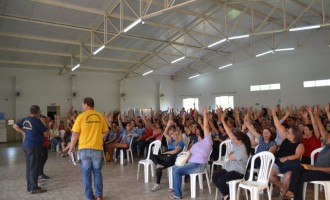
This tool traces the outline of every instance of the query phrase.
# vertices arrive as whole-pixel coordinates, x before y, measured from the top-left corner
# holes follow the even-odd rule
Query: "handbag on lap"
[[[176,160],[175,165],[180,166],[184,166],[188,160],[190,155],[190,152],[189,151],[186,151],[182,152],[177,155],[177,159]]]

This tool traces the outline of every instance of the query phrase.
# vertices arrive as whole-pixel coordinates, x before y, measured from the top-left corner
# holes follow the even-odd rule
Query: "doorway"
[[[54,117],[54,115],[59,115],[60,117],[60,106],[47,106],[47,117],[48,117],[52,120],[56,119]]]

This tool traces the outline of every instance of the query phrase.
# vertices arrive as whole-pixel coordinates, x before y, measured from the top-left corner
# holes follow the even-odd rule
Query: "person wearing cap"
[[[42,146],[44,141],[44,137],[48,135],[48,130],[39,118],[41,113],[39,105],[32,105],[30,108],[30,115],[24,118],[12,126],[16,131],[22,134],[23,140],[23,148],[26,158],[26,173],[27,187],[27,191],[33,194],[46,192],[48,190],[38,187],[39,162],[42,151]]]

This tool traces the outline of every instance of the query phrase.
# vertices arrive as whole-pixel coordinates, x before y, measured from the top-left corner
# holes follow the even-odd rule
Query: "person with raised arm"
[[[310,120],[306,120],[304,121],[309,121],[313,124],[306,124],[304,125],[303,134],[303,142],[305,149],[305,151],[301,159],[301,163],[306,164],[311,164],[311,155],[312,151],[320,147],[321,147],[320,133],[317,127],[315,119],[313,112],[313,108],[308,106],[304,108],[306,113],[304,118],[308,118],[308,113],[310,117]]]
[[[276,128],[280,135],[283,142],[281,144],[279,148],[275,153],[275,162],[271,170],[270,174],[269,181],[277,186],[281,189],[281,195],[285,194],[288,189],[291,175],[291,171],[295,168],[300,165],[300,159],[304,152],[304,146],[302,143],[302,134],[297,126],[290,127],[287,129],[281,125],[280,121],[277,116],[276,112],[276,108],[272,108],[272,115],[274,122]],[[283,179],[282,183],[277,175],[281,173],[284,174]]]
[[[190,156],[187,162],[184,166],[178,166],[174,165],[172,169],[173,171],[173,189],[167,190],[171,193],[168,198],[171,199],[182,199],[182,176],[194,173],[198,173],[203,171],[207,165],[210,153],[212,149],[212,139],[208,121],[207,109],[204,105],[203,110],[203,119],[204,135],[203,139],[193,144],[190,150]]]
[[[268,127],[263,127],[262,132],[262,134],[257,132],[256,130],[250,122],[249,115],[250,114],[246,114],[244,118],[244,123],[249,130],[252,134],[252,135],[258,139],[258,146],[255,153],[256,154],[263,151],[269,151],[273,153],[278,149],[274,140],[276,136],[276,134],[277,133],[273,132],[272,128]]]
[[[233,146],[233,150],[229,155],[229,160],[226,164],[224,168],[220,172],[216,173],[211,177],[213,182],[222,194],[224,198],[222,199],[226,200],[230,198],[229,193],[229,187],[226,183],[229,181],[243,178],[246,170],[246,166],[249,157],[251,153],[251,141],[247,135],[239,131],[235,133],[229,128],[226,121],[226,116],[227,114],[226,111],[221,114],[221,122],[223,125],[226,132],[230,139]]]
[[[183,150],[184,146],[184,144],[182,140],[182,133],[180,129],[176,129],[173,125],[173,121],[170,116],[170,119],[168,120],[167,125],[163,133],[168,143],[168,151],[164,152],[160,155],[151,154],[151,159],[156,165],[156,174],[157,178],[156,183],[152,189],[151,191],[157,191],[161,189],[160,182],[162,175],[162,171],[165,169],[174,165],[178,154]]]
[[[289,186],[289,190],[285,193],[285,197],[290,198],[295,198],[295,200],[302,200],[303,194],[303,183],[313,181],[330,181],[330,135],[324,131],[324,126],[323,129],[320,133],[323,139],[323,143],[324,147],[319,153],[317,157],[314,165],[309,165],[299,166],[292,171],[291,178]],[[317,106],[315,109],[315,119],[317,123],[321,123],[320,116],[320,110]],[[330,104],[326,104],[326,112],[329,113]],[[330,115],[327,116],[330,118]]]

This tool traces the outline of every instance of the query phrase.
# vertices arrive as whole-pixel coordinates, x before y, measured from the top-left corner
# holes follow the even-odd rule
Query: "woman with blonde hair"
[[[182,135],[182,133],[180,129],[176,129],[172,127],[173,121],[171,118],[167,123],[166,130],[165,128],[164,135],[166,138],[167,143],[168,147],[168,151],[165,152],[160,155],[157,155],[151,154],[151,159],[156,165],[156,174],[157,178],[156,183],[152,189],[152,191],[157,191],[161,189],[160,182],[162,175],[162,170],[163,170],[174,165],[177,155],[184,149],[184,145]]]

